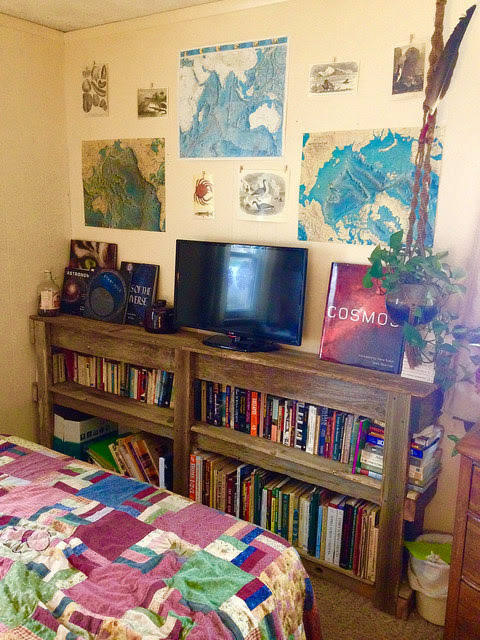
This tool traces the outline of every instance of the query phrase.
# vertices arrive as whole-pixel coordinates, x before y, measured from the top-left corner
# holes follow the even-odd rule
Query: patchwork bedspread
[[[284,540],[258,527],[153,486],[100,470],[90,465],[12,436],[0,436],[0,639],[9,640],[94,638],[132,640],[143,638],[166,638],[175,640],[320,640],[321,634],[311,585],[297,553]]]

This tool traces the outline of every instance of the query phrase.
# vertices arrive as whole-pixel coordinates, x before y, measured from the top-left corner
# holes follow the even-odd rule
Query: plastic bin
[[[409,583],[416,593],[416,603],[419,614],[429,622],[442,627],[445,623],[445,617],[450,565],[449,558],[451,551],[452,536],[448,534],[436,533],[425,533],[418,537],[414,543],[405,543],[410,552],[408,567],[408,577]],[[423,545],[416,545],[417,542],[428,543],[427,547]],[[441,556],[449,561],[444,561]]]

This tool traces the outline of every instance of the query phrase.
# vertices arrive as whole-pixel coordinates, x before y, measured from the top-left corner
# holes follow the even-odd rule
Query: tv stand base
[[[203,343],[209,346],[225,349],[246,352],[264,352],[273,351],[279,349],[278,345],[272,342],[264,341],[256,339],[220,334],[216,334],[203,340]]]

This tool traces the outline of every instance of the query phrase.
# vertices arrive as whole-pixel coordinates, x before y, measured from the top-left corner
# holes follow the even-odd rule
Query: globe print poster
[[[84,141],[82,145],[82,169],[85,221],[86,226],[152,231],[165,231],[165,145],[162,137],[152,139],[137,139]]]
[[[313,133],[304,133],[299,197],[298,240],[347,243],[364,245],[387,243],[392,233],[401,229],[408,229],[419,129],[415,128],[404,128]],[[431,152],[431,179],[425,244],[432,247],[434,231],[442,151],[443,129],[436,129],[436,135]]]
[[[180,158],[245,157],[260,157],[281,156],[283,152],[283,136],[285,109],[285,90],[287,37],[212,46],[180,52],[179,89],[179,120]]]

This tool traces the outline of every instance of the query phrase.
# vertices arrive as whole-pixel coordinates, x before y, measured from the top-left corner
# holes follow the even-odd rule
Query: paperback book
[[[384,293],[378,288],[367,289],[363,287],[362,280],[369,266],[365,265],[342,263],[332,263],[320,349],[320,359],[398,374],[401,369],[403,354],[403,328],[391,321],[386,311]]]
[[[125,323],[131,325],[143,326],[146,308],[152,304],[155,299],[156,293],[159,270],[159,265],[143,263],[127,262],[121,261],[121,271],[131,275],[131,280],[129,289]]]

